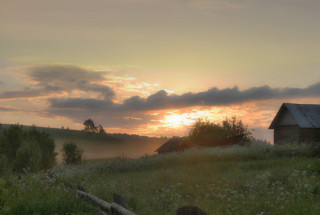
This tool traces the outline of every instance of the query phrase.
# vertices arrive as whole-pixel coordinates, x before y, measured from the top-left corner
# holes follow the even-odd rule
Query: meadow
[[[178,208],[187,205],[194,205],[199,207],[209,215],[234,214],[260,215],[271,214],[319,214],[320,208],[320,161],[319,156],[315,156],[315,149],[307,145],[274,147],[268,144],[255,143],[249,146],[232,146],[224,148],[196,148],[187,150],[183,152],[160,155],[147,155],[134,159],[124,156],[112,159],[94,160],[79,165],[67,166],[61,165],[50,170],[56,179],[47,179],[46,172],[28,173],[4,177],[0,182],[0,202],[1,214],[97,214],[97,209],[86,202],[77,197],[75,191],[66,189],[59,181],[66,181],[71,184],[82,186],[87,191],[111,203],[114,193],[120,194],[126,201],[129,209],[139,215],[174,215]]]

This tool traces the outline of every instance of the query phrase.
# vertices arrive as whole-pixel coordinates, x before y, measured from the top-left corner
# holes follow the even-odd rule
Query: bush
[[[28,131],[24,130],[22,126],[18,125],[11,125],[9,128],[5,129],[0,137],[0,153],[6,157],[4,158],[0,158],[6,160],[6,169],[10,170],[21,171],[25,168],[29,167],[31,171],[35,171],[41,169],[46,169],[50,168],[54,166],[56,162],[56,154],[58,154],[54,152],[55,146],[54,141],[48,134],[44,132],[40,132],[34,127]],[[1,163],[0,166],[4,166]]]
[[[17,150],[15,163],[14,166],[14,170],[22,172],[25,168],[26,169],[33,172],[36,171],[40,170],[41,166],[41,161],[42,157],[41,150],[38,143],[36,141],[32,140],[30,141],[26,141],[22,143],[21,147]]]
[[[5,174],[6,173],[8,169],[7,164],[7,158],[4,154],[0,154],[0,176]]]
[[[53,150],[55,150],[55,145],[54,141],[50,136],[49,134],[44,132],[44,131],[41,132],[37,130],[33,127],[28,133],[28,138],[37,142],[40,148],[42,156],[40,169],[47,169],[53,167],[56,163],[56,157],[57,153]]]
[[[17,150],[21,145],[22,141],[26,138],[26,133],[23,131],[22,126],[18,125],[13,125],[3,131],[3,133],[0,138],[0,152],[1,154],[5,154],[8,160],[8,163],[13,163],[13,162],[15,159]]]
[[[237,121],[235,117],[234,117],[230,119],[226,118],[221,124],[214,123],[207,120],[198,119],[193,126],[190,131],[189,135],[189,139],[192,145],[193,144],[204,143],[208,143],[220,140],[226,138],[239,135],[243,135],[243,140],[241,140],[245,143],[249,142],[251,138],[251,133],[248,129],[248,127],[243,124],[241,120]]]
[[[70,143],[64,143],[62,151],[63,151],[63,161],[67,164],[75,164],[80,163],[82,159],[82,155],[83,151],[75,144],[72,142],[68,142]]]
[[[209,120],[204,120],[198,119],[193,126],[189,134],[189,138],[192,143],[205,143],[209,142],[213,140],[218,140],[223,138],[223,129],[220,125],[213,122],[207,121]]]

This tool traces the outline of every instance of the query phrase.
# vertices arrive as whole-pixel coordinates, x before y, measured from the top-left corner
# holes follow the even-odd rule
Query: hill
[[[56,150],[55,151],[59,153],[57,157],[59,164],[61,161],[61,151],[62,147],[65,142],[73,142],[79,146],[84,151],[84,155],[85,159],[99,159],[115,157],[119,156],[136,157],[142,156],[146,154],[154,154],[156,149],[165,142],[168,140],[165,138],[160,138],[143,136],[126,134],[118,133],[109,133],[105,134],[91,133],[80,130],[62,129],[56,128],[40,127],[36,127],[38,130],[43,131],[49,134],[54,138],[56,146]],[[24,129],[31,129],[33,126],[22,125]],[[7,124],[2,124],[3,129],[11,125]]]
[[[111,203],[114,193],[118,193],[124,197],[130,210],[140,215],[155,215],[174,214],[178,208],[187,205],[194,205],[199,207],[209,215],[234,214],[248,215],[253,214],[306,214],[315,215],[320,213],[320,161],[317,152],[309,146],[289,146],[275,147],[264,144],[256,144],[249,146],[234,146],[223,148],[192,149],[182,152],[162,155],[146,156],[136,159],[131,159],[124,157],[99,161],[93,161],[77,166],[59,166],[53,169],[52,173],[57,179],[53,182],[49,183],[44,180],[44,173],[30,174],[23,175],[21,179],[14,178],[10,182],[6,182],[3,198],[12,200],[1,203],[8,211],[16,214],[50,214],[97,214],[96,208],[91,208],[89,203],[76,197],[75,192],[65,190],[59,181],[64,180],[71,184],[82,186],[88,192],[93,194]],[[14,203],[19,199],[19,204]],[[46,193],[42,193],[45,188]]]

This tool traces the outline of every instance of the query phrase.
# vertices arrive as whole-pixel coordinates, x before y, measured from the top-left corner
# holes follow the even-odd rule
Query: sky
[[[153,136],[178,136],[187,135],[191,126],[197,118],[205,118],[217,122],[234,116],[253,129],[255,137],[272,141],[272,131],[267,129],[280,106],[283,102],[320,104],[320,1],[316,0],[69,0],[10,0],[0,0],[0,123],[16,123],[49,127],[68,127],[74,129],[82,129],[85,119],[92,118],[96,124],[101,124],[107,132],[114,133],[122,132]]]

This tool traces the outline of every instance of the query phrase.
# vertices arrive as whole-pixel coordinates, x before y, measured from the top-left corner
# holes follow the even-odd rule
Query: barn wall
[[[277,126],[274,130],[274,143],[275,145],[288,144],[288,143],[293,144],[298,144],[299,142],[299,130],[300,130],[298,126],[294,126],[291,125],[287,126]]]
[[[301,129],[301,142],[320,142],[320,128],[316,129],[317,128],[310,128],[306,129],[305,127],[305,129]]]
[[[286,109],[281,115],[278,120],[276,124],[276,126],[292,125],[298,125],[298,124],[293,117],[290,112]]]

